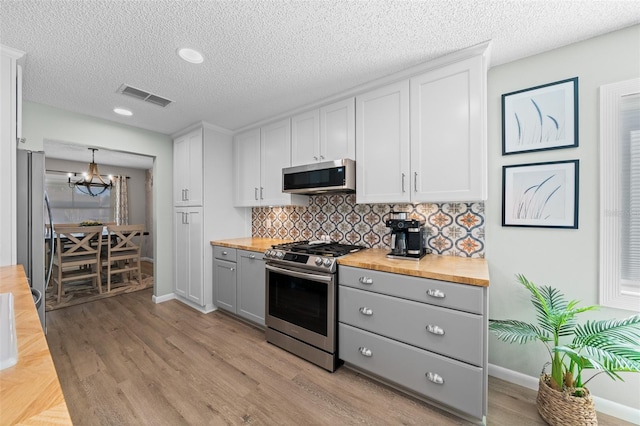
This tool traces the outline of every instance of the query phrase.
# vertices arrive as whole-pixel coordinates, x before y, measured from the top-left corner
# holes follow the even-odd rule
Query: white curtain
[[[117,225],[125,225],[129,224],[128,199],[128,191],[127,178],[124,176],[114,177],[115,183],[114,187],[115,195],[115,212],[114,217]]]
[[[144,252],[143,256],[149,258],[153,259],[153,237],[152,233],[153,217],[153,172],[151,168],[146,171],[145,182],[145,195],[146,199],[145,222],[145,228],[150,234],[144,237],[145,241],[143,247]]]

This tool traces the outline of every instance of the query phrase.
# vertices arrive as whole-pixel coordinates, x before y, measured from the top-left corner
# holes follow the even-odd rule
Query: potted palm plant
[[[517,320],[489,320],[489,330],[504,342],[523,344],[532,341],[540,341],[547,347],[550,361],[546,363],[540,376],[537,400],[537,407],[540,414],[546,422],[552,425],[584,425],[597,424],[595,409],[591,395],[585,386],[587,382],[602,372],[615,380],[623,380],[619,372],[640,372],[640,314],[624,319],[589,321],[582,325],[577,324],[576,317],[580,313],[597,309],[598,306],[577,307],[578,301],[574,300],[568,301],[560,291],[550,286],[537,286],[522,275],[516,275],[517,281],[531,293],[531,300],[537,315],[537,325]],[[583,382],[582,372],[586,369],[598,370],[597,374]],[[545,367],[551,364],[551,375],[545,374]]]

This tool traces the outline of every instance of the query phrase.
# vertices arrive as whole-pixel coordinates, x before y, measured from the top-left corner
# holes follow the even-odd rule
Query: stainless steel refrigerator
[[[17,263],[22,264],[35,297],[34,302],[40,295],[40,300],[36,305],[43,329],[46,334],[45,301],[45,292],[50,278],[53,256],[45,254],[45,239],[49,236],[46,230],[46,224],[52,225],[52,221],[46,193],[45,180],[45,157],[44,152],[34,152],[23,150],[17,150],[17,166],[16,170],[17,192]],[[50,259],[49,263],[45,264],[45,259]],[[52,248],[53,244],[47,246]]]

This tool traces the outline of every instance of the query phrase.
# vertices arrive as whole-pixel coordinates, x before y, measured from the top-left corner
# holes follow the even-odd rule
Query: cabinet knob
[[[318,159],[318,157],[317,156],[312,157],[315,158],[313,159],[317,161]]]
[[[254,259],[257,257],[253,254],[251,254],[247,257],[249,257],[249,259]]]
[[[425,375],[428,380],[436,384],[442,385],[443,383],[444,385],[444,380],[441,376],[436,373],[431,372],[427,372]]]
[[[360,313],[367,316],[371,316],[373,315],[373,311],[371,308],[365,307],[360,307],[359,310]]]
[[[368,277],[367,277],[364,276],[359,278],[359,282],[363,284],[369,284],[369,285],[373,283],[373,279]]]
[[[223,255],[225,256],[229,254],[228,253],[227,251],[223,251],[222,254]]]
[[[441,290],[437,289],[428,289],[426,293],[428,296],[436,298],[445,298],[446,295]]]
[[[440,327],[436,325],[432,325],[430,324],[426,326],[427,331],[433,334],[438,335],[443,335],[445,334],[444,330]]]
[[[360,354],[366,357],[371,357],[372,355],[372,351],[369,349],[365,347],[361,347],[357,350],[361,353]]]

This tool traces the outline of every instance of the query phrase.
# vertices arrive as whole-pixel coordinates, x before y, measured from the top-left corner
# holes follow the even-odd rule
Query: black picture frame
[[[578,106],[578,77],[575,77],[508,93],[501,96],[502,114],[502,155],[506,155],[530,152],[578,147],[579,143]]]
[[[578,229],[579,195],[579,160],[546,162],[503,166],[502,175],[502,226]]]

